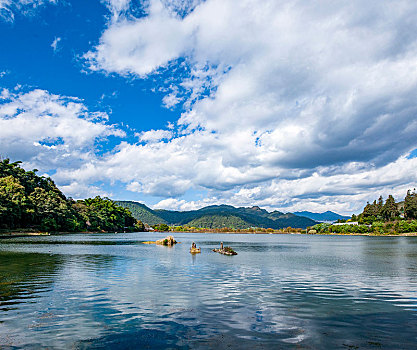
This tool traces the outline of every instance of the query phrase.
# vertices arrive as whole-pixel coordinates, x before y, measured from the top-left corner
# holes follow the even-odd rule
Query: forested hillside
[[[236,216],[232,215],[205,215],[191,221],[187,224],[191,227],[205,228],[212,229],[220,228],[224,227],[228,227],[236,229],[243,229],[248,228],[248,223],[242,219]]]
[[[20,167],[20,162],[11,163],[8,159],[0,161],[0,229],[4,230],[29,228],[38,230],[71,232],[86,231],[117,231],[125,229],[134,229],[136,220],[128,209],[119,206],[107,198],[98,197],[75,201],[66,197],[56,186],[52,179],[36,175],[37,170],[27,171]]]
[[[166,224],[167,222],[163,218],[159,217],[157,213],[145,205],[137,202],[129,201],[115,201],[116,204],[127,209],[132,213],[134,217],[143,222],[151,226],[159,224]]]
[[[254,227],[280,229],[289,227],[298,228],[305,228],[317,224],[314,220],[289,213],[285,214],[278,211],[270,212],[255,206],[253,207],[242,207],[238,208],[227,205],[215,205],[202,208],[198,210],[186,211],[153,210],[142,204],[137,202],[117,201],[118,204],[130,209],[137,219],[152,226],[160,224],[177,225],[183,225],[201,228],[218,228],[229,227],[235,229],[242,229]]]
[[[300,212],[294,212],[295,215],[306,217],[320,222],[329,221],[346,220],[350,218],[350,216],[344,216],[331,211],[327,211],[322,213],[317,213],[306,211],[302,211]]]

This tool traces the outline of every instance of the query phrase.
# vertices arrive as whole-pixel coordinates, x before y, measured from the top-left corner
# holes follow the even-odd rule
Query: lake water
[[[35,348],[190,349],[417,349],[417,237],[362,237],[297,235],[175,234],[175,238],[182,243],[172,248],[139,243],[166,236],[158,233],[130,233],[53,236],[4,239],[0,241],[0,348]],[[239,255],[230,257],[211,252],[221,241],[235,249]],[[193,240],[201,247],[202,253],[193,257],[188,251]]]

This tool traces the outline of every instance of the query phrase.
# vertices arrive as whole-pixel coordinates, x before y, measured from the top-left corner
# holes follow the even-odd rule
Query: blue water
[[[181,243],[172,248],[140,243],[163,237],[160,233],[127,233],[54,236],[5,239],[0,241],[0,348],[115,349],[391,349],[417,349],[417,237],[362,237],[298,235],[174,234]],[[239,255],[230,257],[211,252],[221,241],[235,249]],[[201,247],[202,253],[194,256],[187,252],[193,240]]]

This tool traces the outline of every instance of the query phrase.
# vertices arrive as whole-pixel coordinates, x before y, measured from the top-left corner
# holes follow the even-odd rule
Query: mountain
[[[322,213],[315,213],[307,211],[302,211],[298,212],[294,212],[295,215],[304,217],[309,218],[313,220],[322,222],[327,221],[336,221],[340,219],[345,220],[350,219],[350,217],[348,216],[343,216],[339,214],[335,213],[331,211],[327,211]]]
[[[139,220],[150,225],[163,224],[161,223],[167,224],[167,221],[158,216],[154,211],[145,205],[137,202],[129,201],[115,201],[116,204],[122,207],[129,209],[132,213],[135,218]]]
[[[233,215],[205,215],[200,217],[189,222],[188,225],[191,227],[197,227],[214,229],[224,227],[229,227],[237,229],[243,229],[248,228],[248,223],[241,218],[237,216]]]
[[[229,205],[214,205],[191,211],[154,210],[140,203],[129,201],[116,201],[117,204],[130,210],[137,219],[152,226],[163,223],[171,225],[185,225],[204,228],[217,228],[228,227],[238,229],[257,227],[279,229],[288,227],[299,228],[305,228],[317,224],[314,220],[289,213],[285,214],[278,211],[269,212],[256,206],[252,207],[241,207],[237,208]]]

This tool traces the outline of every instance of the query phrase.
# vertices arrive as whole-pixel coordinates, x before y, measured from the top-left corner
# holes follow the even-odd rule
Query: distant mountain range
[[[117,204],[126,208],[130,209],[135,218],[149,225],[163,224],[174,225],[187,225],[192,227],[209,228],[217,228],[228,227],[236,229],[244,229],[252,227],[257,227],[279,229],[288,227],[299,228],[304,228],[315,225],[317,222],[310,218],[296,215],[289,213],[285,214],[278,211],[269,212],[256,206],[252,207],[241,207],[237,208],[229,205],[217,205],[205,207],[197,210],[187,211],[154,210],[141,203],[130,201],[116,201]]]
[[[304,217],[309,218],[313,220],[321,222],[330,221],[332,222],[340,219],[345,220],[350,219],[350,217],[348,216],[343,216],[339,214],[335,213],[331,211],[327,211],[323,213],[315,213],[307,211],[302,211],[298,212],[294,212],[295,215]]]

